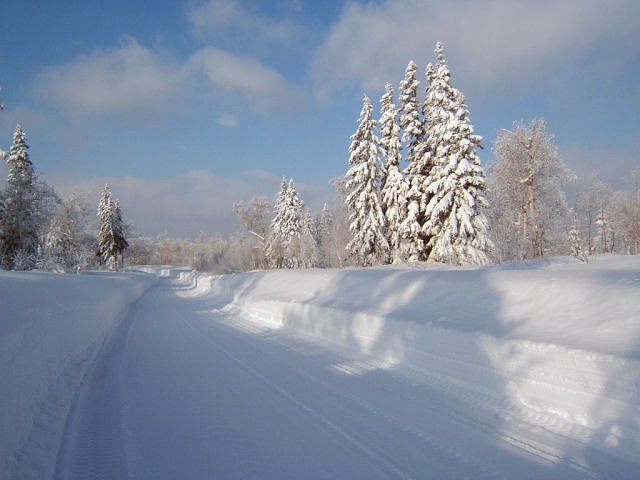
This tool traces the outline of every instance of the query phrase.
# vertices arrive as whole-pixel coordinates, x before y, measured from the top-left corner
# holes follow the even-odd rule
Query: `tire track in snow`
[[[58,453],[54,477],[57,480],[87,480],[128,479],[126,455],[123,445],[123,436],[120,395],[120,366],[129,330],[135,319],[135,304],[124,313],[121,321],[106,339],[93,366],[86,374],[67,419],[62,444]]]

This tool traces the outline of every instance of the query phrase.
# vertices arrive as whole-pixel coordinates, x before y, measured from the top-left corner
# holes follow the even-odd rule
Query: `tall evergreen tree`
[[[357,264],[365,266],[383,263],[387,261],[389,253],[389,246],[384,234],[385,226],[385,218],[382,210],[379,196],[381,167],[378,148],[380,141],[375,132],[377,122],[372,117],[372,105],[366,94],[363,99],[363,107],[358,121],[359,125],[356,132],[352,137],[352,142],[349,148],[350,154],[349,163],[350,167],[345,177],[347,190],[346,205],[349,211],[350,230],[352,235],[351,241],[347,244],[347,249]]]
[[[269,237],[267,243],[266,253],[269,264],[273,268],[282,268],[284,265],[284,236],[283,232],[284,216],[285,215],[284,208],[287,192],[287,183],[284,177],[281,180],[280,190],[274,204],[274,216],[271,222]]]
[[[425,99],[425,150],[420,162],[430,170],[424,178],[414,177],[422,182],[411,187],[421,189],[420,210],[424,220],[421,232],[427,242],[425,246],[431,260],[455,264],[482,264],[488,262],[487,253],[491,245],[488,235],[488,223],[483,209],[487,207],[485,177],[477,151],[481,146],[482,137],[475,134],[462,93],[451,85],[450,74],[443,52],[443,44],[438,42],[435,50],[437,62]]]
[[[120,256],[120,264],[124,263],[123,258],[124,250],[129,246],[125,236],[124,225],[119,204],[117,200],[113,200],[110,188],[107,184],[103,190],[101,198],[98,207],[99,226],[98,243],[98,255],[106,266],[111,270],[117,270],[118,266],[118,259]]]
[[[267,249],[267,253],[271,266],[275,268],[298,268],[307,266],[305,258],[310,255],[311,243],[315,243],[312,237],[311,229],[309,225],[308,236],[305,226],[304,204],[297,193],[294,181],[290,178],[289,185],[283,177],[280,192],[274,206],[275,216],[271,224],[271,231]],[[310,243],[307,237],[311,237]]]
[[[401,154],[400,129],[397,118],[398,112],[393,102],[393,87],[388,82],[385,87],[385,93],[381,99],[380,138],[381,151],[384,158],[381,194],[382,209],[384,213],[386,228],[385,232],[390,251],[390,262],[395,263],[402,261],[400,228],[402,221],[406,215],[406,203],[407,185],[400,169]]]
[[[0,260],[5,268],[29,269],[34,267],[37,253],[38,241],[38,202],[37,179],[32,163],[29,158],[26,136],[20,125],[16,125],[13,140],[7,159],[9,170],[0,223]]]
[[[287,268],[299,268],[303,266],[300,249],[300,239],[302,235],[303,223],[302,215],[304,206],[297,193],[294,181],[291,177],[287,188],[283,208],[283,221],[281,225],[284,247],[284,266]]]
[[[405,77],[400,83],[399,104],[399,125],[402,131],[402,140],[406,149],[406,161],[413,162],[417,154],[416,149],[423,140],[424,134],[424,125],[421,113],[421,104],[418,98],[418,90],[419,82],[416,77],[417,66],[414,61],[410,61],[405,70]]]

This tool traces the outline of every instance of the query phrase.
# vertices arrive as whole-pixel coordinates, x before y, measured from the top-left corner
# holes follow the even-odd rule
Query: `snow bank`
[[[534,429],[538,439],[553,434],[549,442],[557,459],[593,456],[604,451],[636,466],[640,451],[640,257],[606,255],[584,265],[571,258],[477,268],[454,268],[430,265],[361,269],[270,271],[221,276],[202,275],[191,270],[166,267],[141,267],[137,273],[58,275],[42,273],[0,273],[0,478],[52,478],[64,425],[79,387],[105,341],[129,325],[136,300],[160,278],[207,322],[206,311],[212,311],[211,319],[269,338],[282,335],[299,337],[301,348],[320,346],[337,352],[332,369],[341,375],[364,376],[382,369],[393,371],[412,384],[422,384],[463,401],[472,419],[480,411],[497,420],[486,428],[498,431],[501,439],[536,455],[542,450],[529,442]],[[558,444],[558,438],[567,438],[567,447]]]
[[[482,405],[493,405],[497,415],[512,415],[535,426],[576,435],[598,448],[610,449],[626,459],[640,459],[640,278],[640,257],[604,256],[585,264],[572,258],[465,269],[426,265],[412,268],[387,268],[328,270],[267,271],[237,275],[200,278],[198,293],[215,307],[239,311],[258,328],[277,329],[335,349],[352,360],[334,366],[343,373],[356,375],[377,368],[392,369],[415,382],[427,383],[466,398],[482,398]]]
[[[52,478],[52,471],[65,422],[79,384],[109,334],[129,316],[134,304],[157,279],[153,276],[135,273],[62,275],[38,272],[0,272],[0,406],[0,478],[21,477],[17,470],[29,473],[30,478]]]

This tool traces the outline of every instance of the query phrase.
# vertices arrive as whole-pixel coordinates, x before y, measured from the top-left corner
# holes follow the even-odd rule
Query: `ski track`
[[[125,452],[123,446],[120,389],[120,366],[128,332],[135,318],[137,302],[123,316],[121,320],[105,341],[93,365],[86,374],[68,416],[54,474],[56,480],[76,480],[91,479],[100,480],[128,478]]]
[[[366,446],[372,439],[356,438],[359,432],[364,431],[371,435],[371,429],[380,429],[380,436],[385,432],[401,432],[410,440],[411,448],[415,449],[417,457],[429,452],[436,462],[429,465],[432,478],[446,478],[460,472],[461,465],[470,472],[474,472],[473,478],[502,478],[489,467],[475,462],[450,446],[442,445],[441,441],[426,432],[405,424],[390,414],[366,402],[364,398],[339,389],[328,380],[319,376],[311,376],[294,363],[280,366],[289,369],[314,384],[315,390],[322,393],[321,398],[325,404],[330,400],[333,408],[342,410],[341,415],[350,419],[349,423],[361,422],[351,435],[321,413],[299,400],[288,392],[242,362],[238,360],[244,367],[253,371],[257,377],[270,384],[285,397],[311,414],[319,418],[338,434],[354,444],[357,448],[361,450],[373,461],[383,461],[383,465],[400,478],[424,478],[424,470],[412,468],[411,463],[399,465],[396,459],[390,458],[380,446]],[[363,377],[362,381],[370,388],[379,392],[384,387]],[[233,324],[246,328],[248,324],[235,320]],[[278,343],[281,348],[288,349],[287,345]],[[269,355],[261,349],[261,355]],[[278,361],[272,357],[270,361]],[[397,449],[391,451],[397,454]],[[207,335],[211,339],[214,335]],[[449,469],[442,467],[448,465]],[[379,451],[373,451],[377,447]],[[433,411],[433,407],[428,408]]]
[[[55,479],[161,478],[358,478],[439,479],[446,478],[509,479],[517,471],[519,479],[627,478],[634,465],[603,450],[590,450],[589,463],[582,454],[568,455],[566,451],[585,452],[593,433],[588,427],[485,389],[480,385],[411,365],[402,366],[410,375],[397,374],[375,359],[331,345],[330,339],[313,340],[261,327],[243,313],[212,307],[212,302],[176,293],[187,288],[169,277],[145,294],[136,308],[112,333],[86,377],[69,416],[55,471]],[[572,386],[575,395],[595,395],[590,386]],[[554,379],[527,379],[556,387]],[[439,357],[433,360],[459,362],[464,369],[465,360]],[[516,378],[519,369],[516,364],[505,367]],[[556,374],[571,378],[573,366]],[[553,447],[560,444],[569,446],[565,452]]]
[[[357,382],[365,383],[374,395],[361,397],[350,393],[348,389],[339,390],[332,383],[332,379],[320,381],[318,377],[314,377],[324,400],[328,399],[327,392],[331,393],[341,405],[350,404],[354,412],[365,412],[369,418],[364,426],[385,425],[382,432],[395,431],[409,436],[423,455],[427,452],[434,458],[435,464],[430,466],[429,478],[478,478],[510,478],[509,472],[499,472],[483,459],[490,458],[475,452],[482,441],[490,437],[492,445],[496,440],[514,448],[551,465],[556,465],[563,462],[562,453],[555,451],[540,441],[523,436],[505,435],[495,431],[497,416],[502,421],[516,416],[521,417],[520,412],[514,404],[504,401],[500,402],[495,397],[462,385],[451,378],[424,371],[420,373],[429,375],[429,390],[420,389],[406,378],[394,376],[392,384],[403,386],[400,390],[390,390],[388,386],[378,383],[370,376],[358,376]],[[399,392],[404,397],[400,403],[410,414],[402,416],[392,405],[386,404],[381,407],[373,405],[381,396],[381,388],[396,396]],[[584,465],[568,460],[568,471],[563,473],[563,478],[594,478]],[[236,316],[226,322],[232,327],[257,332],[261,330]],[[451,435],[450,431],[455,424],[454,430],[461,428],[465,435],[477,434],[472,443],[462,435]],[[270,339],[282,339],[281,348],[291,348],[292,339],[275,334]],[[434,417],[446,416],[446,425],[440,420],[435,424],[423,419],[425,412]],[[377,365],[362,359],[359,363],[363,370],[376,371]],[[455,445],[468,445],[477,458],[471,458]],[[307,351],[314,346],[302,343],[295,349],[298,353]],[[524,472],[519,475],[523,478],[543,478],[537,470],[533,475]],[[293,363],[283,366],[303,375],[305,374]],[[546,417],[539,416],[540,424],[552,426],[553,422]],[[418,470],[412,478],[424,478],[424,470]],[[439,431],[440,437],[430,432],[434,429]],[[532,427],[540,428],[538,424],[532,423]],[[353,375],[346,370],[345,375]],[[559,473],[554,471],[552,477]]]

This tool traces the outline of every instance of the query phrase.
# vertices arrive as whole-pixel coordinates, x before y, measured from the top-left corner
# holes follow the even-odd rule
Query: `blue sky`
[[[39,172],[64,195],[76,191],[96,203],[100,187],[108,181],[123,206],[124,216],[144,234],[168,233],[175,236],[192,236],[200,231],[228,233],[236,228],[230,204],[257,194],[275,196],[281,176],[293,177],[305,202],[316,210],[331,194],[330,179],[346,172],[349,144],[365,92],[377,103],[388,80],[397,88],[409,60],[415,60],[421,73],[432,59],[435,41],[443,41],[454,84],[465,94],[475,129],[486,140],[481,156],[484,162],[491,160],[491,147],[499,128],[510,128],[514,121],[544,117],[566,163],[581,176],[596,171],[615,186],[623,186],[626,173],[640,163],[640,2],[617,0],[464,1],[380,0],[365,2],[300,0],[187,0],[183,2],[70,0],[0,1],[3,28],[0,34],[0,83],[6,110],[0,114],[0,148],[8,149],[16,122],[21,123],[29,138],[31,158]]]

